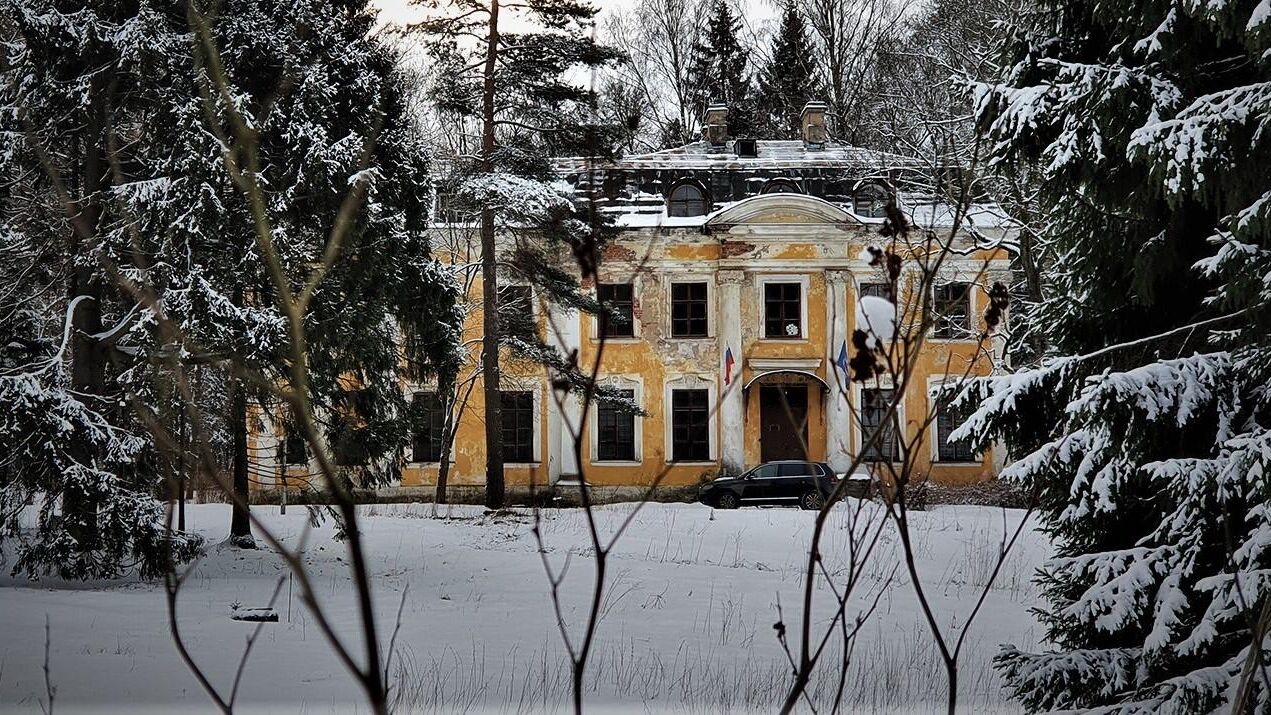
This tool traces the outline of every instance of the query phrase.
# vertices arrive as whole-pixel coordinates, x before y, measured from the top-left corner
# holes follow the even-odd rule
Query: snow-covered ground
[[[790,667],[774,634],[778,600],[792,635],[797,632],[802,576],[814,515],[786,507],[718,512],[700,505],[657,504],[644,507],[613,553],[598,646],[590,668],[586,700],[590,710],[717,711],[773,710],[788,685]],[[400,605],[401,627],[390,678],[406,710],[486,712],[557,709],[568,700],[569,674],[528,512],[492,518],[476,507],[453,507],[446,518],[429,518],[430,505],[374,505],[363,508],[381,635],[386,644]],[[163,591],[159,584],[134,582],[103,584],[30,583],[0,578],[0,711],[39,711],[44,694],[45,616],[50,627],[50,669],[57,711],[205,711],[211,706],[176,654],[168,629]],[[902,566],[888,581],[899,560],[894,528],[888,525],[854,602],[862,609],[882,590],[878,606],[856,645],[845,695],[848,712],[924,712],[943,708],[945,679]],[[241,710],[317,713],[357,711],[359,693],[322,638],[295,592],[284,579],[276,606],[281,622],[265,625],[238,695]],[[230,620],[231,605],[266,606],[286,569],[275,554],[209,547],[181,594],[178,619],[193,652],[216,683],[227,690],[251,625]],[[1013,529],[1023,513],[992,508],[947,506],[912,515],[921,577],[946,628],[961,628],[991,570],[1004,531]],[[1034,647],[1041,631],[1027,611],[1037,598],[1029,577],[1048,549],[1045,538],[1028,527],[990,592],[964,649],[960,693],[966,711],[1017,710],[1004,700],[988,662],[1001,642]],[[572,552],[563,591],[565,619],[581,629],[592,576],[584,514],[573,509],[544,511],[543,535],[557,567]],[[345,553],[329,521],[309,533],[308,564],[338,630],[352,636],[357,630]],[[823,544],[830,572],[845,566],[849,503],[836,508]],[[190,523],[214,544],[226,533],[230,513],[225,505],[190,507]],[[291,544],[306,530],[306,511],[294,506],[282,517],[275,506],[256,509]],[[833,691],[836,654],[820,670],[812,694],[823,699]],[[598,507],[601,530],[611,532],[634,505]],[[816,621],[829,618],[828,602],[821,600]]]

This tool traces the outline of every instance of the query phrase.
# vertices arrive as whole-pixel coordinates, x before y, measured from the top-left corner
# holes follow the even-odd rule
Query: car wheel
[[[800,507],[805,510],[820,510],[824,503],[824,498],[818,491],[808,491],[803,494],[800,500]]]
[[[733,492],[724,492],[717,498],[716,503],[717,507],[721,509],[736,509],[739,505],[739,499]]]

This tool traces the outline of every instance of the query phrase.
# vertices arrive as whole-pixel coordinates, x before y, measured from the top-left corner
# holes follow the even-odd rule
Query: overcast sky
[[[408,0],[372,0],[381,10],[381,21],[388,23],[404,23],[417,19],[423,15],[423,10]],[[771,21],[775,14],[772,3],[767,0],[740,0],[739,5],[746,8],[743,18],[744,22],[762,24]],[[635,0],[591,0],[601,10],[598,20],[603,22],[605,15],[617,9],[627,8],[634,4]]]

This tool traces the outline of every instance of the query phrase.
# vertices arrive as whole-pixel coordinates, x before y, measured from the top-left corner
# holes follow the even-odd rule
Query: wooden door
[[[766,462],[778,460],[806,460],[808,393],[807,384],[773,384],[760,386],[760,423],[761,461]]]

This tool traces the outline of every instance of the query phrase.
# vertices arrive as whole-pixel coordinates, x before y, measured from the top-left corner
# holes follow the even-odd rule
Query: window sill
[[[636,344],[644,342],[641,336],[608,337],[604,338],[597,336],[592,336],[589,341],[594,344],[624,344]]]
[[[717,466],[717,460],[707,460],[705,461],[673,461],[667,462],[667,465],[671,467],[690,466]]]
[[[541,461],[533,461],[531,462],[504,462],[504,468],[536,468],[541,466]]]
[[[643,460],[591,460],[589,465],[597,467],[634,467],[643,466]]]
[[[942,461],[938,460],[932,462],[932,466],[949,467],[980,467],[984,466],[983,461]]]
[[[960,342],[975,343],[979,341],[977,336],[968,332],[967,334],[958,336],[951,336],[943,337],[928,334],[927,340],[931,342],[940,343],[956,343]]]
[[[800,343],[805,343],[809,342],[809,338],[805,336],[795,337],[766,337],[766,336],[756,340],[756,342],[763,343],[789,344]]]
[[[716,336],[705,335],[707,336],[676,336],[672,335],[667,337],[668,340],[683,341],[707,341],[714,340]]]

